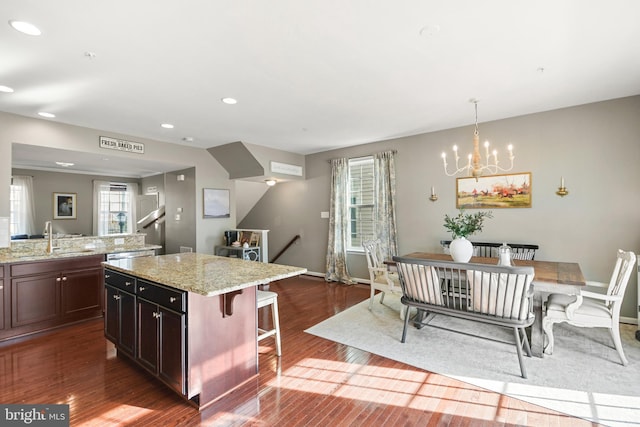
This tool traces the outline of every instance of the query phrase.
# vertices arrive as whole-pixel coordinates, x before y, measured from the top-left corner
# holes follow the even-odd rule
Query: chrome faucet
[[[47,248],[46,250],[48,254],[52,254],[53,253],[52,234],[53,236],[52,229],[52,222],[50,221],[46,221],[45,223],[45,227],[44,234],[48,234],[48,239]]]

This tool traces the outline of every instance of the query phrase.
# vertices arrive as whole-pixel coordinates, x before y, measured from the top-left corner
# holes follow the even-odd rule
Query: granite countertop
[[[104,266],[111,269],[178,289],[206,296],[214,296],[302,274],[306,272],[306,268],[244,260],[236,258],[222,257],[213,255],[194,253],[182,253],[157,256],[126,259],[103,262]]]
[[[145,244],[143,245],[127,245],[111,247],[102,247],[93,249],[77,248],[59,249],[50,254],[43,250],[38,253],[29,251],[23,252],[14,252],[0,253],[0,264],[33,261],[51,260],[84,256],[99,255],[103,255],[111,253],[129,252],[158,249],[163,247],[159,245]]]

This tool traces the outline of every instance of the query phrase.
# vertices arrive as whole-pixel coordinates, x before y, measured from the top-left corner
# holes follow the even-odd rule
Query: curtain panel
[[[349,211],[348,195],[349,191],[348,170],[348,160],[345,158],[331,159],[332,172],[331,177],[330,211],[328,243],[326,261],[326,269],[325,280],[341,282],[347,284],[355,283],[348,273],[347,264],[348,225]]]
[[[29,176],[12,176],[12,191],[19,193],[16,198],[18,202],[11,208],[11,214],[16,216],[12,220],[18,229],[14,230],[14,234],[25,234],[29,235],[36,234],[34,216],[35,208],[33,186],[33,177]]]
[[[384,259],[388,259],[397,254],[396,202],[395,167],[395,151],[386,151],[374,154],[374,179],[375,201],[374,230],[376,238],[381,241],[381,251]]]

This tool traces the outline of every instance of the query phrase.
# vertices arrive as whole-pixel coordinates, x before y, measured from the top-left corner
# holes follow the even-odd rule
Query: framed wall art
[[[498,175],[482,176],[477,179],[472,177],[457,178],[456,185],[456,206],[458,209],[517,208],[530,208],[532,204],[531,177],[531,172],[522,173]]]
[[[226,189],[215,189],[203,188],[203,202],[204,218],[230,218],[230,190]]]
[[[57,193],[53,192],[53,219],[77,219],[76,214],[76,193]]]

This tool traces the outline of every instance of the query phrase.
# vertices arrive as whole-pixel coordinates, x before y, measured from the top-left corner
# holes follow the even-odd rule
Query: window
[[[28,235],[34,233],[34,225],[33,214],[34,210],[33,201],[33,179],[29,176],[13,176],[10,188],[10,235],[20,235],[24,234]]]
[[[97,229],[93,231],[98,235],[103,235],[127,233],[135,233],[135,198],[137,195],[137,184],[129,184],[109,182],[100,182],[96,181],[94,184],[94,194],[97,216]]]
[[[348,249],[352,251],[363,251],[362,242],[374,238],[374,204],[375,196],[374,191],[373,168],[373,157],[370,156],[361,158],[349,159],[349,234]]]
[[[10,232],[11,236],[25,233],[22,233],[23,227],[20,220],[22,217],[21,213],[22,213],[24,205],[24,201],[22,198],[22,188],[18,185],[12,184],[10,192]]]

